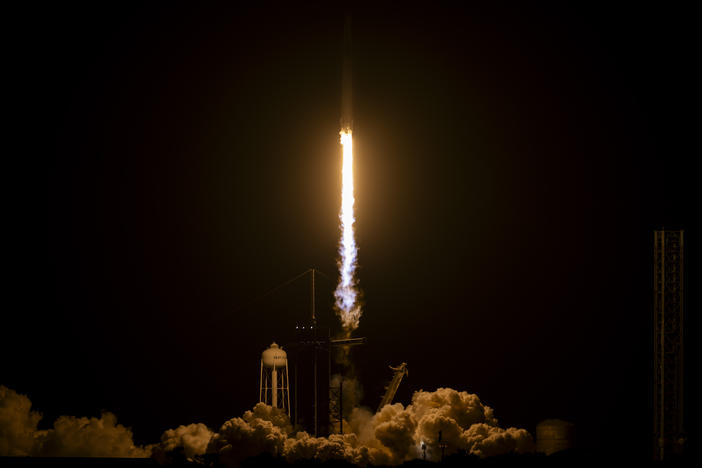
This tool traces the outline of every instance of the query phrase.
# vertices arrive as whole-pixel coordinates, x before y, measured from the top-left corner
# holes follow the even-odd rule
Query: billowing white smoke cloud
[[[192,424],[165,431],[158,445],[143,447],[134,445],[131,430],[117,423],[114,414],[105,413],[99,418],[59,417],[50,430],[36,430],[42,415],[32,410],[29,398],[0,385],[0,456],[148,457],[152,455],[162,463],[175,459],[170,456],[176,452],[189,459],[208,453],[217,454],[220,463],[233,467],[249,457],[264,453],[280,456],[291,462],[305,459],[344,460],[361,465],[373,464],[378,465],[398,464],[421,456],[421,444],[426,443],[428,459],[439,459],[439,432],[448,454],[460,449],[472,454],[484,457],[513,452],[524,453],[533,451],[532,437],[525,429],[500,428],[491,408],[483,404],[476,395],[441,387],[434,392],[419,391],[414,394],[410,405],[405,407],[400,403],[387,405],[376,415],[363,408],[353,408],[345,419],[344,434],[335,434],[326,438],[310,436],[307,432],[294,433],[288,417],[282,410],[260,403],[241,417],[228,420],[215,434],[203,424]]]
[[[78,418],[70,416],[61,416],[55,421],[52,429],[37,431],[37,425],[41,418],[41,414],[31,410],[31,402],[29,398],[3,386],[0,386],[0,456],[61,456],[84,457],[149,457],[151,451],[150,447],[143,448],[134,445],[131,430],[117,423],[116,417],[110,413],[103,413],[100,418]]]
[[[36,444],[33,455],[43,456],[68,457],[146,457],[150,456],[150,448],[146,448],[135,446],[131,430],[118,423],[114,414],[108,412],[102,414],[100,418],[61,416],[54,422],[53,429],[45,431],[38,431],[35,435]]]
[[[180,426],[175,429],[170,429],[164,432],[161,438],[161,442],[153,448],[152,455],[162,464],[169,462],[169,454],[177,451],[181,449],[185,458],[192,461],[197,455],[203,455],[206,451],[208,444],[214,433],[205,425],[201,423]]]
[[[440,388],[433,392],[418,391],[413,395],[412,403],[406,407],[399,403],[388,405],[375,415],[366,410],[354,408],[345,424],[345,433],[333,435],[327,438],[315,438],[304,432],[293,434],[289,419],[281,410],[260,403],[242,417],[227,421],[211,440],[207,452],[220,455],[220,461],[232,467],[245,458],[265,452],[292,461],[315,458],[320,460],[339,459],[362,465],[371,464],[396,464],[421,456],[421,442],[426,443],[428,458],[436,459],[439,455],[439,431],[448,454],[459,449],[483,457],[513,452],[522,453],[533,451],[533,439],[525,429],[499,428],[491,408],[482,404],[477,396],[447,388]]]
[[[415,392],[412,403],[407,409],[412,412],[417,423],[415,441],[427,443],[427,453],[435,459],[438,455],[438,437],[441,430],[443,443],[451,447],[463,449],[472,454],[483,457],[512,452],[523,453],[533,450],[533,439],[526,430],[513,428],[503,429],[498,426],[492,408],[482,404],[476,395],[447,388],[441,388],[434,392]]]
[[[264,452],[276,455],[283,455],[285,442],[292,429],[289,418],[282,410],[258,402],[252,411],[246,411],[242,418],[234,418],[224,423],[218,432],[214,435],[209,444],[207,451],[217,453],[222,463],[233,465],[244,459]]]
[[[335,373],[330,382],[330,387],[338,389],[342,385],[342,400],[343,398],[342,406],[344,414],[344,417],[348,417],[353,409],[360,406],[360,402],[363,396],[363,390],[359,381],[354,377],[344,377],[343,380],[341,375]]]
[[[31,411],[31,402],[28,397],[19,394],[4,386],[0,385],[0,456],[29,456],[35,444],[34,434],[37,430],[37,426],[42,416],[39,412]]]
[[[493,456],[511,452],[522,453],[532,452],[534,447],[533,440],[528,432],[523,429],[511,428],[503,429],[485,424],[475,424],[462,434],[469,452],[482,457]]]

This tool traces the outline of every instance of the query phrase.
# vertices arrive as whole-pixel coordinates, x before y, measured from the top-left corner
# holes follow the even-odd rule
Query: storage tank
[[[287,363],[287,353],[274,342],[273,342],[268,349],[264,350],[262,354],[262,361],[264,366],[272,368],[278,368],[285,367]]]
[[[282,408],[289,414],[290,409],[289,398],[289,384],[287,360],[287,353],[273,341],[270,347],[263,351],[261,358],[260,401],[277,408]]]
[[[549,455],[567,449],[575,447],[575,425],[569,422],[557,419],[550,419],[540,422],[536,427],[536,451]]]

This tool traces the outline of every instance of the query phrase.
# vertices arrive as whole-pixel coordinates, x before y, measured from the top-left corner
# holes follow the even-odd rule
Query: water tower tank
[[[281,408],[290,414],[289,389],[289,382],[287,360],[287,353],[274,342],[261,354],[261,365],[260,392],[259,401],[277,408]]]
[[[575,443],[575,425],[569,422],[557,419],[550,419],[540,422],[536,427],[536,448],[537,452],[545,453],[547,456],[557,452],[574,447]]]
[[[281,367],[286,367],[287,361],[287,353],[274,342],[273,342],[269,348],[262,352],[262,362],[265,367],[273,368],[274,367],[280,368]]]

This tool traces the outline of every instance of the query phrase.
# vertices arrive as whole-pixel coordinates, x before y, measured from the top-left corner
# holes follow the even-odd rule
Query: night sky
[[[686,229],[688,266],[696,258],[693,156],[699,156],[697,117],[689,119],[698,97],[691,13],[669,9],[500,10],[373,6],[353,9],[354,146],[359,279],[365,306],[357,336],[367,336],[367,346],[353,350],[366,404],[374,409],[391,374],[387,366],[408,362],[409,372],[395,399],[408,405],[413,391],[449,387],[474,393],[494,409],[501,426],[533,427],[545,418],[575,421],[581,446],[600,449],[629,447],[647,453],[651,432],[652,230],[663,227]],[[288,6],[251,9],[208,6],[56,6],[9,14],[13,36],[5,109],[11,123],[5,127],[5,301],[2,324],[0,383],[29,396],[47,428],[58,415],[97,416],[105,409],[133,429],[136,443],[156,442],[165,429],[200,421],[214,429],[257,403],[260,352],[274,340],[288,347],[295,324],[307,321],[310,306],[308,277],[266,295],[267,291],[314,266],[328,276],[317,275],[317,313],[329,317],[336,278],[341,157],[339,143],[343,9]],[[699,306],[688,268],[687,310]]]

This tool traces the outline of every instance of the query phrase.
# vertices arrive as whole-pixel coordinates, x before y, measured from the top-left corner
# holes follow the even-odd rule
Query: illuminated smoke
[[[342,202],[340,216],[341,239],[339,245],[339,282],[335,292],[335,307],[347,335],[358,327],[361,314],[361,308],[358,302],[358,293],[356,286],[355,272],[357,260],[357,248],[354,233],[354,192],[352,132],[348,128],[340,131],[340,140],[343,150],[342,179]]]
[[[420,391],[414,393],[411,404],[405,407],[400,403],[385,406],[376,415],[363,408],[354,408],[344,423],[344,434],[334,434],[327,437],[314,437],[305,432],[293,433],[288,417],[283,410],[260,403],[241,417],[227,421],[211,439],[207,452],[218,455],[219,462],[228,466],[236,466],[245,458],[264,453],[285,458],[289,462],[313,459],[320,461],[343,460],[360,465],[396,465],[422,456],[421,443],[427,444],[427,459],[438,460],[441,455],[438,437],[441,430],[446,455],[460,450],[481,457],[510,453],[527,453],[533,450],[532,436],[524,429],[510,428],[504,429],[498,426],[491,407],[484,405],[476,395],[447,388],[440,388],[433,392]]]
[[[38,431],[35,436],[37,442],[33,455],[38,456],[65,457],[128,457],[133,458],[150,457],[152,446],[142,447],[136,446],[133,441],[132,430],[118,423],[115,414],[105,412],[98,418],[77,417],[71,416],[61,416],[53,423],[53,428],[45,431]]]
[[[100,418],[79,418],[61,415],[50,430],[36,430],[41,414],[31,410],[30,399],[0,385],[0,456],[153,457],[162,463],[177,462],[178,455],[194,461],[204,454],[215,457],[220,465],[235,467],[247,458],[265,453],[294,462],[302,460],[343,460],[360,465],[397,465],[406,461],[422,457],[422,442],[427,445],[427,459],[436,461],[440,459],[439,432],[447,455],[460,450],[483,458],[508,453],[526,453],[534,451],[532,436],[524,429],[499,427],[492,409],[481,402],[477,395],[441,387],[433,392],[421,391],[415,392],[408,407],[398,403],[384,406],[376,415],[366,409],[356,407],[345,417],[344,434],[334,434],[327,437],[314,437],[306,432],[294,432],[288,416],[283,410],[260,403],[242,416],[226,421],[215,434],[203,424],[192,424],[165,431],[159,444],[142,447],[133,443],[131,430],[117,423],[114,415],[105,412]]]
[[[198,423],[185,426],[182,425],[175,429],[170,429],[162,433],[161,442],[152,449],[152,456],[161,464],[168,464],[174,462],[172,453],[181,453],[186,460],[193,460],[199,455],[203,455],[206,451],[209,442],[212,437],[213,433],[205,424]]]
[[[112,413],[103,413],[100,418],[61,416],[54,422],[52,430],[37,430],[37,425],[42,417],[40,413],[31,410],[31,402],[28,397],[4,386],[0,386],[0,456],[39,456],[62,457],[149,457],[152,446],[141,447],[134,444],[131,430],[120,424]]]
[[[35,442],[34,435],[37,431],[37,426],[42,417],[40,413],[31,410],[31,402],[27,396],[16,393],[15,391],[0,384],[0,456],[26,456],[31,455]]]

